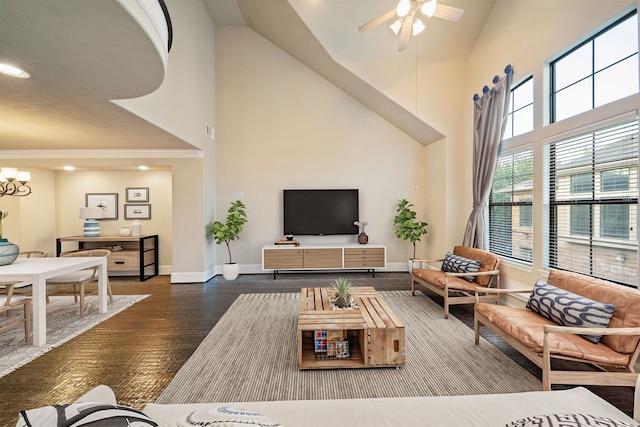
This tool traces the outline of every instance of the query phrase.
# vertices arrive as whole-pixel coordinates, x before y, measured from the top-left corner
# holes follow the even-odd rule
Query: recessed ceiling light
[[[141,170],[148,170],[149,168],[149,167],[145,165],[142,165],[138,166],[138,169]]]
[[[61,168],[65,170],[66,171],[74,171],[76,168],[74,166],[68,165],[66,165]]]
[[[0,63],[0,73],[2,73],[9,76],[21,78],[29,78],[30,76],[28,73],[21,69],[17,67],[4,63]]]

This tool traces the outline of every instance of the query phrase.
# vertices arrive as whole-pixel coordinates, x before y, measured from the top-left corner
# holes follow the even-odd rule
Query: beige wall
[[[393,236],[392,220],[400,192],[406,191],[411,201],[424,210],[424,193],[421,189],[424,172],[424,148],[394,127],[279,49],[250,30],[240,27],[224,27],[217,30],[217,145],[216,160],[217,199],[216,219],[223,219],[235,193],[243,192],[249,220],[240,240],[232,243],[234,258],[241,264],[244,271],[260,271],[261,247],[282,237],[282,190],[286,188],[356,188],[360,190],[360,219],[369,223],[366,229],[370,241],[388,246],[388,263],[397,263],[406,268],[406,260],[411,254],[411,245]],[[301,242],[356,242],[355,236],[297,236]],[[226,262],[226,254],[220,249],[217,260],[218,264]]]
[[[56,199],[57,237],[79,235],[83,234],[83,220],[78,218],[79,208],[85,206],[85,193],[116,193],[118,197],[118,220],[100,220],[101,235],[105,236],[118,235],[122,226],[131,224],[133,220],[125,220],[124,205],[127,204],[125,188],[130,187],[149,187],[149,204],[151,204],[151,220],[141,220],[143,234],[159,234],[159,262],[163,274],[169,274],[172,262],[173,233],[170,226],[172,219],[172,186],[171,171],[133,171],[129,172],[119,171],[74,171],[72,172],[57,172],[55,189]],[[63,250],[76,249],[75,245],[71,243],[64,243]],[[55,251],[50,254],[55,256]]]
[[[17,244],[21,250],[46,250],[52,255],[55,251],[55,176],[54,172],[35,169],[28,169],[32,174],[30,185],[33,190],[31,194],[25,197],[19,197],[5,196],[0,198],[0,210],[5,210],[9,212],[9,216],[3,222],[3,236],[13,243]]]

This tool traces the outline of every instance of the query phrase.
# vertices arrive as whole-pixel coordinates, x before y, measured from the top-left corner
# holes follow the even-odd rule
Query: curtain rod
[[[504,73],[507,74],[511,72],[512,71],[512,67],[509,63],[505,68]],[[497,84],[499,80],[499,76],[497,75],[492,79],[493,84]],[[486,94],[489,90],[488,86],[485,85],[482,90],[483,94]],[[479,98],[479,96],[476,92],[473,97],[473,101],[477,101]]]

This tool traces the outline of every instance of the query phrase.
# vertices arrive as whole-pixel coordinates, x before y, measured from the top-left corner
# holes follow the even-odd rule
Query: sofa
[[[449,318],[449,305],[460,304],[474,304],[479,298],[484,302],[497,302],[497,297],[491,294],[478,297],[474,294],[476,287],[489,288],[499,288],[499,272],[498,268],[500,260],[498,256],[490,252],[475,248],[463,246],[455,246],[452,253],[446,254],[445,258],[428,260],[416,259],[412,260],[411,277],[412,294],[415,296],[416,284],[421,285],[444,298],[444,317]],[[432,263],[442,263],[439,269],[433,268]]]
[[[218,425],[223,426],[268,426],[303,427],[351,426],[355,427],[402,426],[432,426],[443,427],[476,426],[544,426],[571,425],[638,426],[636,421],[604,400],[582,387],[559,391],[546,392],[542,391],[505,394],[461,396],[383,398],[328,400],[315,400],[181,404],[149,404],[140,412],[124,407],[118,408],[115,395],[109,387],[101,385],[91,390],[74,402],[74,412],[67,408],[71,415],[87,413],[96,420],[99,413],[90,408],[109,408],[104,412],[103,425],[116,426],[159,426],[166,427]],[[56,425],[54,421],[42,418],[46,412],[55,417],[53,406],[25,411],[32,425]],[[19,421],[16,427],[22,427],[28,424]],[[570,424],[566,420],[583,422]]]
[[[634,386],[638,377],[634,367],[640,353],[640,294],[637,290],[607,281],[576,273],[557,270],[551,270],[546,281],[538,280],[533,289],[495,289],[477,288],[477,295],[491,294],[503,297],[508,294],[529,293],[526,307],[516,307],[503,304],[495,304],[478,301],[474,308],[474,322],[475,344],[479,345],[480,328],[484,326],[490,329],[542,369],[543,390],[550,390],[552,384]],[[595,371],[575,370],[563,370],[556,367],[558,360],[586,363],[595,367]]]

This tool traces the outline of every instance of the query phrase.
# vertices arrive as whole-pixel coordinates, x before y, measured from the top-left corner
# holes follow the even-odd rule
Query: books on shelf
[[[282,239],[275,242],[274,241],[274,245],[284,245],[295,246],[299,246],[299,242],[295,240],[290,240]]]

